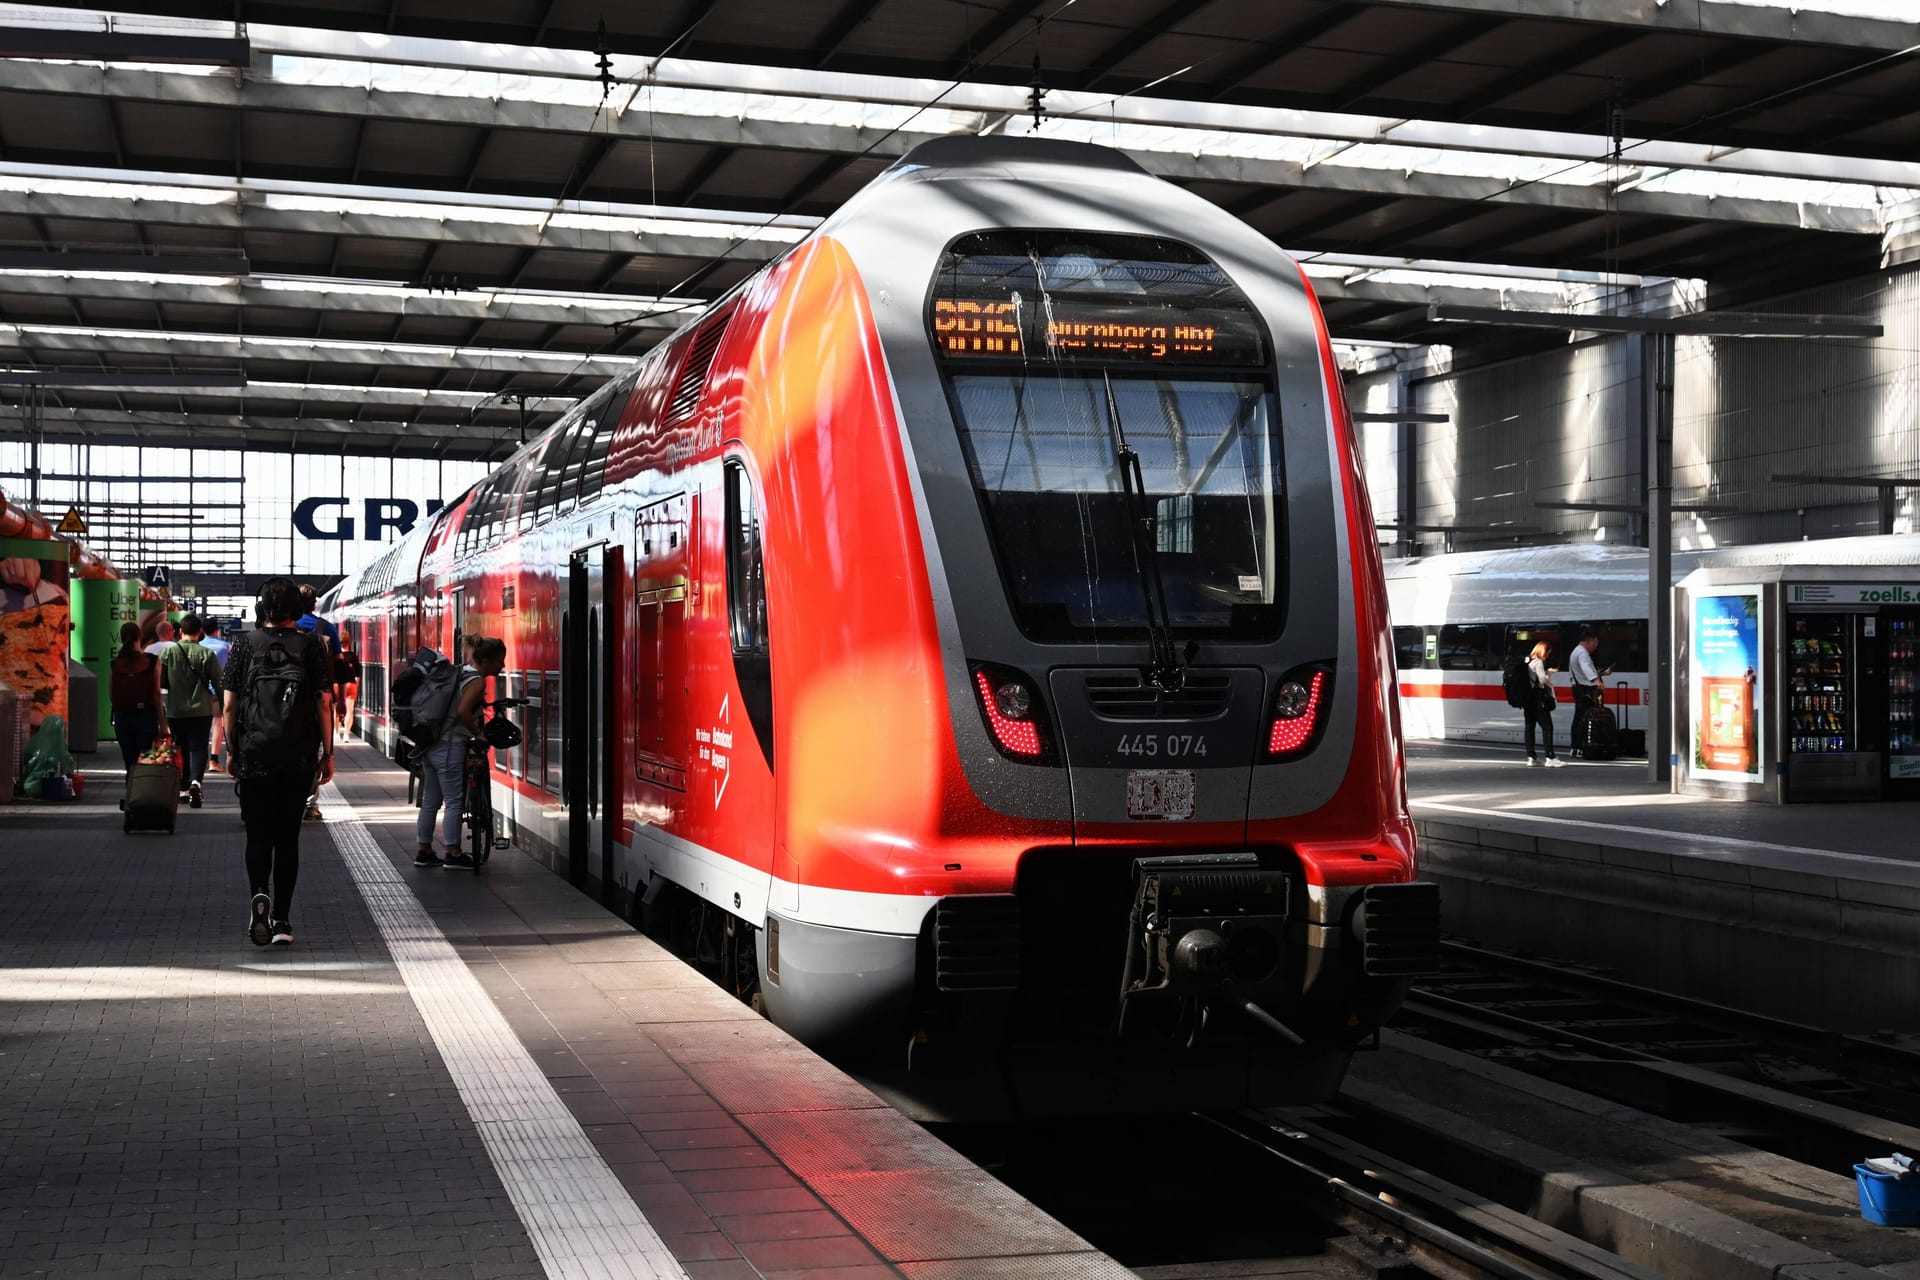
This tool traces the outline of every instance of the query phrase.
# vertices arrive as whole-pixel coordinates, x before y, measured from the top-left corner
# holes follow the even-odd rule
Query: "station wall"
[[[1727,513],[1676,515],[1673,529],[1676,547],[1717,546],[1871,533],[1879,531],[1879,502],[1872,489],[1776,483],[1774,474],[1920,476],[1920,268],[1899,268],[1742,308],[1770,313],[1836,315],[1878,321],[1887,332],[1875,341],[1680,338],[1675,351],[1674,502],[1730,507]],[[1539,500],[1640,504],[1645,488],[1636,336],[1613,336],[1570,344],[1553,352],[1476,368],[1453,368],[1454,350],[1437,346],[1404,353],[1399,368],[1373,368],[1348,380],[1355,409],[1391,409],[1397,381],[1407,377],[1410,411],[1450,414],[1449,423],[1414,426],[1411,523],[1457,527],[1454,550],[1580,540],[1643,543],[1638,514],[1542,509]],[[1402,458],[1397,427],[1366,453],[1370,483],[1381,510],[1396,511]],[[1894,531],[1920,529],[1920,492],[1900,493]],[[1418,534],[1421,550],[1441,550],[1442,534]]]
[[[361,568],[402,534],[391,522],[366,520],[367,500],[386,503],[381,515],[454,498],[492,469],[489,463],[464,460],[75,443],[62,441],[42,445],[38,508],[58,519],[71,505],[87,523],[86,545],[128,571],[159,564],[181,572],[334,576]],[[24,499],[28,492],[26,444],[0,440],[0,486]]]

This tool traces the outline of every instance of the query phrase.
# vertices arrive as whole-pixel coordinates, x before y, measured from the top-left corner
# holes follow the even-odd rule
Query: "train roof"
[[[1386,560],[1385,567],[1393,622],[1403,625],[1429,625],[1445,621],[1590,620],[1646,616],[1647,548],[1598,544],[1563,544]],[[1696,568],[1777,565],[1893,566],[1920,565],[1920,534],[1841,538],[1708,549],[1674,550],[1671,577],[1675,583]]]

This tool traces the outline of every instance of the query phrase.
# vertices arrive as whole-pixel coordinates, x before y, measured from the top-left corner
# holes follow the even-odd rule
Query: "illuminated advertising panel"
[[[1758,784],[1763,753],[1762,730],[1762,691],[1758,677],[1761,649],[1760,592],[1757,587],[1715,589],[1711,594],[1693,593],[1691,617],[1691,692],[1689,708],[1692,769],[1695,776]]]

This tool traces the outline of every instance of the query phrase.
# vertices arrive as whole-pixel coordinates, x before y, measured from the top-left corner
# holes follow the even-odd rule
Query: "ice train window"
[[[1499,670],[1504,666],[1498,649],[1499,627],[1483,624],[1442,627],[1439,638],[1437,654],[1439,666],[1445,670]]]
[[[1418,670],[1425,666],[1425,631],[1422,627],[1402,626],[1392,628],[1398,670]]]

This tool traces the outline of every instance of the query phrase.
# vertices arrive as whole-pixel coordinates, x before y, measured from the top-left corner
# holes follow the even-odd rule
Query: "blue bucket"
[[[1920,1177],[1901,1178],[1877,1172],[1862,1164],[1855,1164],[1855,1171],[1862,1216],[1868,1221],[1882,1226],[1901,1227],[1920,1226]]]

